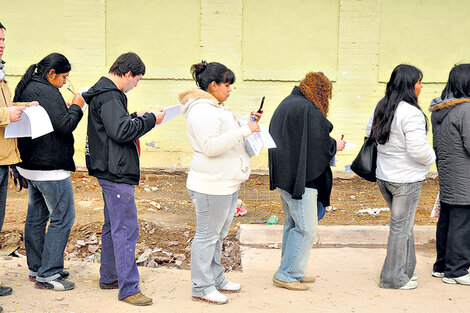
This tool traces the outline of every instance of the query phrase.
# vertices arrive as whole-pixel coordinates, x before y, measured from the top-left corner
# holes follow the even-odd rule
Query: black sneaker
[[[67,271],[62,271],[58,274],[60,274],[62,278],[68,278],[69,276],[69,272]],[[37,281],[36,280],[36,275],[29,275],[29,280],[33,282]]]
[[[35,283],[35,287],[41,289],[47,289],[59,291],[64,291],[73,289],[76,285],[74,283],[61,277],[60,277],[48,282],[42,282],[36,281]]]
[[[3,286],[0,285],[0,296],[7,296],[12,294],[12,289],[11,287]]]

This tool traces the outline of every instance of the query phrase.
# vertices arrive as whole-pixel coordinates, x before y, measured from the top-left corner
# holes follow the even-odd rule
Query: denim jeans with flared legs
[[[414,230],[413,232],[414,219],[421,191],[422,181],[411,183],[396,183],[384,181],[378,179],[377,181],[381,192],[391,211],[389,234],[387,246],[387,253],[380,276],[380,286],[384,288],[399,288],[408,283],[414,272],[416,264],[416,259],[414,243]]]

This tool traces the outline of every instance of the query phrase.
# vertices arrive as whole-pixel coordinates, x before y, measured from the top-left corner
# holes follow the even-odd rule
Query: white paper
[[[49,117],[47,113],[43,107],[39,106],[32,106],[26,108],[23,112],[21,116],[21,120],[13,123],[9,123],[5,130],[5,138],[9,138],[30,137],[34,139],[49,133],[53,131],[53,127]]]
[[[180,114],[181,114],[181,104],[180,104],[169,107],[165,108],[164,107],[165,115],[161,123],[156,125],[157,126],[161,125],[172,119]]]
[[[352,148],[357,146],[357,144],[350,142],[346,141],[346,143],[344,147],[344,149],[347,149]]]
[[[82,95],[84,95],[82,94],[86,92],[92,87],[90,86],[86,87],[83,87],[78,89],[77,92],[81,94]],[[81,108],[84,113],[87,107],[89,105],[85,102],[83,107]]]
[[[268,149],[277,147],[267,128],[267,127],[262,124],[259,124],[260,128],[260,132],[257,132],[253,133],[248,137],[246,139],[250,144],[252,149],[256,156],[258,156],[263,148],[264,147],[268,148]],[[243,123],[247,123],[244,119],[243,121],[242,119]]]
[[[268,149],[275,148],[277,147],[274,141],[267,128],[264,124],[259,124],[261,132],[260,132],[262,140],[263,140],[264,146],[265,147]]]

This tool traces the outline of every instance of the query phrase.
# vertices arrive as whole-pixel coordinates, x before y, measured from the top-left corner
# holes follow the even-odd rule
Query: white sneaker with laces
[[[470,286],[470,272],[469,274],[459,277],[453,278],[443,277],[443,282],[449,284],[458,284]]]
[[[232,293],[236,293],[240,291],[241,289],[241,284],[235,283],[230,281],[226,281],[228,282],[222,287],[221,287],[217,289],[221,292]]]
[[[432,276],[438,278],[442,278],[444,277],[444,273],[442,272],[434,272],[433,270],[432,275]]]
[[[418,284],[416,281],[410,280],[408,283],[398,289],[406,290],[409,290],[417,288]]]
[[[222,294],[217,290],[215,290],[202,297],[191,296],[194,301],[202,301],[207,302],[213,304],[223,304],[227,303],[228,300],[226,296]]]

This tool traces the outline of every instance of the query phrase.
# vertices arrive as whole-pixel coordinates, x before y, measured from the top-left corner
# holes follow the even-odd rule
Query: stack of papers
[[[30,137],[34,139],[54,131],[53,130],[53,127],[51,122],[49,116],[43,107],[39,106],[32,106],[26,108],[23,112],[21,116],[21,120],[13,123],[9,123],[5,130],[5,138],[9,138]]]

